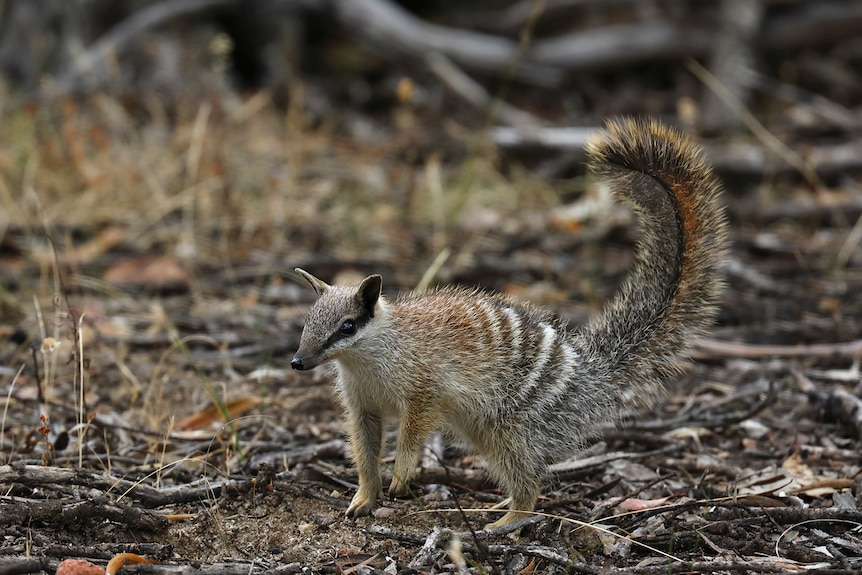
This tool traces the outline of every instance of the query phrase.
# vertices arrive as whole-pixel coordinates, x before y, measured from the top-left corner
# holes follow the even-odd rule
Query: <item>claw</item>
[[[397,498],[404,498],[410,495],[410,492],[407,485],[401,481],[396,477],[394,477],[390,485],[388,490],[388,494],[389,498],[393,500]]]
[[[369,515],[376,505],[377,495],[370,496],[362,491],[358,491],[354,496],[346,512],[346,517],[351,518]]]

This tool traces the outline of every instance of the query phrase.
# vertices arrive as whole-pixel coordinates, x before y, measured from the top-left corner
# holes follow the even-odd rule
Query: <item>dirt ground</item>
[[[436,437],[427,447],[409,499],[383,502],[370,518],[344,519],[357,480],[346,450],[339,409],[326,368],[299,374],[289,368],[312,292],[290,280],[296,265],[330,281],[381,272],[387,293],[413,288],[430,268],[435,283],[477,285],[545,305],[575,326],[598,311],[613,293],[630,263],[638,232],[626,210],[604,203],[574,158],[557,176],[542,177],[531,158],[560,155],[552,150],[510,150],[489,146],[458,122],[423,117],[421,111],[399,106],[379,125],[346,114],[336,126],[308,120],[298,109],[279,109],[263,95],[180,101],[165,109],[135,110],[104,94],[0,110],[0,207],[7,216],[0,231],[0,527],[0,574],[54,571],[62,559],[81,558],[102,565],[119,553],[134,553],[156,562],[124,566],[123,573],[791,573],[848,574],[862,571],[862,475],[859,359],[862,355],[862,263],[858,175],[849,169],[813,182],[795,173],[742,174],[723,170],[733,245],[726,267],[727,283],[716,328],[699,347],[693,369],[668,389],[666,401],[650,413],[632,413],[622,428],[597,430],[595,443],[577,458],[555,465],[533,518],[515,532],[482,532],[502,495],[484,476],[481,459]]]

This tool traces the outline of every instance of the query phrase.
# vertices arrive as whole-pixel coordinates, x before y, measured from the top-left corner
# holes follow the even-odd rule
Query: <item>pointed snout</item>
[[[290,364],[293,369],[300,371],[310,370],[318,366],[321,362],[316,357],[297,352],[291,361]]]

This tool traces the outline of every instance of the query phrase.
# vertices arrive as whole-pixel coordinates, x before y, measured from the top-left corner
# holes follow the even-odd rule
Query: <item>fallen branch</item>
[[[0,525],[29,525],[34,522],[47,524],[56,527],[81,527],[81,522],[91,522],[96,523],[107,520],[120,524],[129,530],[151,533],[164,531],[169,523],[164,516],[147,510],[130,506],[92,501],[78,501],[70,503],[59,500],[37,500],[6,496],[0,496]]]
[[[445,56],[439,52],[433,52],[427,56],[426,61],[429,68],[448,89],[476,108],[488,114],[490,120],[500,119],[505,124],[518,127],[522,129],[543,124],[539,119],[502,101],[492,98],[482,86],[461,70]],[[489,110],[494,110],[496,118],[490,116]]]
[[[259,487],[255,479],[214,481],[205,479],[185,484],[158,489],[140,482],[134,482],[89,470],[31,465],[0,465],[0,484],[16,484],[31,487],[38,487],[64,486],[75,485],[97,490],[117,496],[119,501],[126,497],[136,501],[148,508],[156,508],[172,504],[209,500],[219,497],[223,491],[227,489],[239,493],[247,493]],[[297,492],[294,488],[295,478],[291,473],[285,472],[274,476],[273,483],[291,491]],[[308,491],[304,490],[299,493],[309,497]]]
[[[386,54],[401,54],[424,60],[429,53],[439,53],[461,65],[498,75],[508,73],[519,58],[519,46],[515,41],[499,36],[441,26],[424,21],[392,2],[385,0],[331,0],[338,19],[345,29],[357,35]],[[513,71],[516,77],[540,85],[551,86],[560,84],[562,77],[561,70],[526,57],[520,66]]]
[[[625,452],[612,452],[586,457],[574,458],[550,465],[548,469],[553,476],[555,481],[569,480],[576,476],[600,469],[606,468],[609,463],[620,460],[635,461],[658,455],[663,455],[674,448],[671,446],[643,453]]]
[[[734,358],[761,359],[773,357],[794,358],[814,357],[819,358],[832,358],[839,357],[858,358],[862,357],[862,340],[844,343],[789,346],[777,345],[761,345],[703,339],[696,344],[693,358],[700,360]]]
[[[624,66],[647,61],[688,57],[698,57],[704,55],[714,38],[714,32],[695,26],[683,26],[668,20],[640,21],[629,24],[592,28],[555,37],[535,41],[526,55],[527,61],[555,67],[568,73],[580,73]]]

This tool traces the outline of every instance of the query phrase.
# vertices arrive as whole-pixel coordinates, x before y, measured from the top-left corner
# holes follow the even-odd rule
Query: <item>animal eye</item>
[[[342,324],[340,328],[340,333],[343,335],[351,335],[355,334],[356,330],[356,325],[354,321],[350,320],[345,320]]]

